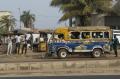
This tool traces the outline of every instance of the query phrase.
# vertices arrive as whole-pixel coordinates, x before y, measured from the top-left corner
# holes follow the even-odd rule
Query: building
[[[91,21],[91,25],[94,26],[110,26],[112,30],[113,29],[120,29],[120,16],[118,16],[110,15],[110,16],[106,14],[101,14],[93,13],[92,16]],[[116,5],[114,4],[118,4],[118,2],[120,2],[119,0],[112,0],[111,4],[112,2],[112,4],[111,8],[112,8]]]
[[[99,15],[96,14],[92,16],[91,21],[91,25],[94,26],[108,26],[112,29],[120,29],[120,16],[108,16],[103,14]]]

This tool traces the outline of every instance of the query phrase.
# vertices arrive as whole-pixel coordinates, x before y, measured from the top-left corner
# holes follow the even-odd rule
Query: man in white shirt
[[[7,51],[7,55],[11,55],[12,53],[12,40],[11,35],[10,38],[9,36],[7,40],[8,42],[8,46]]]
[[[36,52],[38,52],[38,48],[39,42],[38,38],[36,38],[33,44],[33,50]]]
[[[29,41],[31,49],[32,51],[33,47],[33,35],[34,34],[30,33]]]
[[[19,34],[16,36],[16,53],[19,54],[20,48],[21,38]]]
[[[26,40],[27,36],[25,34],[22,41],[23,42],[22,49],[22,54],[26,55],[27,51],[27,38]]]

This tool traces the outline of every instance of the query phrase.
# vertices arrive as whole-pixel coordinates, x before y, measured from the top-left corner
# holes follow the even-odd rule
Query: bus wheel
[[[101,57],[102,51],[101,49],[94,49],[92,53],[92,57],[97,58]]]
[[[57,54],[58,57],[62,59],[67,57],[68,53],[69,52],[65,49],[60,49]]]

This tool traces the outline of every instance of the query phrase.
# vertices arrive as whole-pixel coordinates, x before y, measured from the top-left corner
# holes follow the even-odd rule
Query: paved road
[[[103,75],[105,76],[60,76],[54,77],[56,76],[52,77],[6,77],[2,78],[4,77],[0,77],[0,79],[120,79],[120,75],[115,75],[117,76],[113,75],[115,76],[111,75],[112,76],[105,75],[107,76]]]

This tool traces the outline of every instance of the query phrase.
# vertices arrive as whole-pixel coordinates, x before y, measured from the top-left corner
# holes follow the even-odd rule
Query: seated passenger
[[[86,35],[85,39],[89,39],[90,37],[90,35]]]
[[[65,41],[62,36],[59,40],[61,41],[59,42],[65,42]]]

